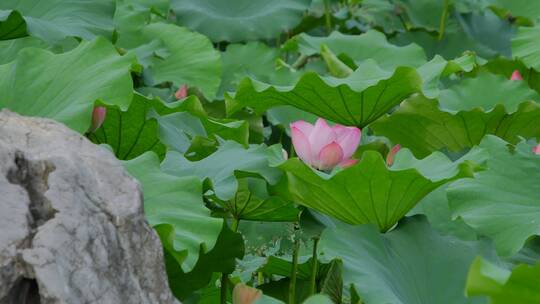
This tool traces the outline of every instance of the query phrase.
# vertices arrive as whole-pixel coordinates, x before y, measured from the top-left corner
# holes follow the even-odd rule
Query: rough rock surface
[[[83,137],[60,124],[47,119],[23,117],[5,110],[0,112],[0,303],[176,303],[169,290],[160,242],[156,234],[144,218],[141,192],[138,183],[125,172],[121,165],[109,151],[93,144]]]

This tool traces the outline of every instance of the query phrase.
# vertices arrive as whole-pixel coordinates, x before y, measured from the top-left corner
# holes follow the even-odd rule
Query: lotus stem
[[[444,36],[446,21],[448,15],[449,7],[449,0],[445,0],[444,2],[444,6],[440,21],[439,32],[438,40],[442,40],[442,39]]]
[[[296,283],[298,264],[299,241],[298,237],[295,235],[294,243],[292,267],[291,272],[289,290],[289,299],[288,304],[295,304],[296,297],[295,293],[296,289]]]
[[[313,239],[313,244],[312,265],[312,269],[310,281],[310,295],[316,294],[317,292],[316,280],[318,271],[317,247],[319,238],[320,237],[316,236]]]

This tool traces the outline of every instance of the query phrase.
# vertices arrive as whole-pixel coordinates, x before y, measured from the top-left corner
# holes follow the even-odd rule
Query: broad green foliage
[[[147,118],[147,114],[152,108],[151,101],[138,94],[134,94],[129,109],[125,111],[112,107],[107,107],[107,116],[106,120],[99,130],[87,136],[95,143],[100,144],[108,144],[112,149],[118,159],[127,160],[134,158],[148,151],[153,151],[163,159],[166,149],[165,145],[161,143],[158,137],[158,127],[156,119]]]
[[[313,72],[308,72],[302,76],[294,86],[273,86],[249,79],[245,79],[239,84],[236,95],[227,99],[227,109],[229,116],[248,106],[259,114],[271,107],[279,105],[291,105],[300,109],[341,124],[362,127],[377,119],[404,99],[414,93],[420,91],[421,79],[414,69],[406,67],[401,67],[392,72],[382,70],[372,59],[361,64],[355,72],[346,78],[322,77]]]
[[[493,264],[479,257],[474,260],[469,271],[466,290],[467,294],[472,296],[485,295],[489,296],[492,304],[521,303],[525,303],[536,304],[540,303],[540,289],[537,287],[540,283],[540,263],[533,266],[521,264],[510,271],[502,267]]]
[[[537,182],[540,174],[540,156],[533,154],[530,145],[522,142],[512,147],[512,151],[507,147],[508,143],[496,137],[488,136],[480,145],[490,156],[487,161],[487,170],[477,173],[474,179],[465,179],[454,183],[447,189],[450,207],[454,215],[462,217],[463,221],[480,233],[493,239],[498,252],[501,256],[509,256],[516,253],[523,245],[526,239],[530,236],[540,234],[540,223],[538,219],[540,215],[540,186]]]
[[[382,231],[387,231],[425,196],[438,187],[451,180],[468,175],[471,169],[467,163],[468,156],[454,163],[441,154],[433,154],[424,160],[417,160],[409,153],[403,151],[399,154],[394,168],[388,168],[378,153],[373,151],[366,151],[357,165],[331,175],[316,172],[296,159],[289,160],[281,166],[288,173],[290,190],[297,202],[334,217],[350,224],[363,224],[370,223],[374,224]]]
[[[532,68],[536,70],[540,70],[540,53],[537,46],[540,41],[540,25],[535,27],[520,27],[516,35],[512,41],[512,53],[513,57],[519,59],[528,67]]]
[[[168,153],[162,165],[164,171],[177,176],[197,176],[202,180],[209,179],[212,185],[212,188],[218,198],[224,200],[228,200],[233,198],[238,188],[238,183],[234,174],[241,174],[242,172],[259,175],[265,179],[271,184],[276,184],[281,176],[281,172],[277,169],[269,166],[269,158],[281,158],[280,146],[267,147],[263,146],[252,146],[246,149],[241,145],[232,141],[226,141],[216,152],[201,161],[191,162],[185,158],[182,154],[172,151]]]
[[[536,137],[540,138],[540,127],[536,123],[540,118],[540,109],[537,103],[531,102],[525,102],[520,105],[516,112],[509,114],[502,104],[496,105],[490,112],[485,112],[479,108],[468,111],[448,112],[441,109],[436,101],[419,96],[405,101],[397,111],[371,125],[376,134],[385,136],[394,142],[398,143],[410,149],[419,157],[424,157],[437,150],[444,149],[457,152],[478,145],[486,134],[493,134],[513,143],[519,141],[519,137],[532,138]]]
[[[104,36],[108,38],[112,37],[113,27],[113,17],[115,9],[115,1],[111,0],[74,0],[70,1],[54,0],[41,1],[29,0],[4,0],[0,2],[0,39],[8,39],[21,37],[22,33],[26,32],[30,35],[42,39],[51,43],[59,41],[67,37],[76,36],[87,40],[91,40],[98,36]],[[7,20],[1,21],[10,11],[11,15]],[[9,34],[3,34],[1,33],[12,32]]]
[[[0,0],[0,110],[8,109],[22,115],[54,119],[111,151],[142,186],[145,216],[161,239],[170,290],[180,302],[193,304],[237,304],[232,289],[241,283],[263,292],[258,304],[489,304],[540,303],[540,144],[540,0],[509,0]],[[319,117],[330,125],[315,124]]]
[[[3,92],[0,97],[0,107],[6,107],[23,115],[47,117],[60,121],[75,130],[82,133],[90,126],[93,103],[98,100],[110,105],[116,105],[125,111],[132,99],[132,81],[129,73],[133,61],[132,57],[118,55],[111,44],[102,38],[97,38],[90,42],[83,42],[74,50],[61,54],[55,55],[46,50],[27,48],[19,52],[15,60],[0,67],[0,91]]]
[[[181,265],[183,270],[190,271],[195,266],[199,253],[204,253],[212,249],[215,245],[224,220],[210,217],[210,211],[206,209],[201,198],[202,185],[196,176],[180,177],[172,176],[160,170],[158,157],[152,152],[148,152],[135,159],[125,162],[124,165],[129,172],[140,181],[144,192],[144,205],[146,217],[152,226],[158,227],[167,252]]]
[[[177,86],[186,85],[198,87],[206,97],[213,98],[219,86],[221,70],[221,63],[218,52],[214,50],[209,40],[202,35],[171,24],[155,23],[146,26],[139,31],[119,35],[119,45],[128,49],[133,49],[139,60],[144,60],[148,66],[144,75],[147,83],[153,85],[168,81]]]
[[[215,42],[224,41],[234,42],[247,40],[275,38],[280,32],[288,30],[300,23],[303,12],[307,9],[310,1],[306,0],[275,0],[271,1],[257,0],[231,0],[227,1],[215,0],[172,0],[172,7],[179,23],[206,35]]]
[[[400,222],[396,229],[386,234],[380,234],[374,225],[365,225],[357,227],[347,226],[324,230],[320,246],[325,258],[339,258],[343,260],[343,277],[345,286],[352,284],[362,300],[366,303],[428,304],[447,304],[450,298],[452,303],[488,303],[484,298],[467,299],[463,292],[469,265],[477,255],[484,253],[489,255],[490,251],[485,244],[478,242],[466,242],[450,237],[442,237],[432,230],[423,217],[416,216]]]
[[[327,37],[315,37],[305,34],[301,34],[289,41],[285,47],[289,48],[296,49],[301,53],[309,56],[320,53],[322,45],[326,45],[331,51],[337,55],[344,54],[350,57],[357,65],[368,59],[373,59],[384,69],[392,70],[399,66],[406,66],[417,67],[426,62],[426,58],[422,48],[413,44],[402,47],[396,46],[387,42],[386,37],[381,33],[373,30],[361,35],[345,35],[338,32],[333,32]]]
[[[424,157],[435,151],[445,148],[452,151],[460,151],[478,144],[486,134],[493,134],[514,143],[521,137],[529,138],[540,137],[540,129],[535,122],[540,118],[540,109],[535,101],[540,100],[538,93],[528,87],[523,81],[510,81],[501,76],[482,73],[477,78],[467,79],[440,92],[438,101],[430,100],[418,95],[405,101],[397,111],[384,117],[372,125],[376,134],[385,136],[392,140],[412,150],[417,156]]]

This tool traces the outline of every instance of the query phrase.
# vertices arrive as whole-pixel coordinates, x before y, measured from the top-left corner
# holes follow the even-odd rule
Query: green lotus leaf
[[[86,135],[90,140],[97,144],[108,144],[118,159],[125,160],[132,159],[148,151],[153,151],[162,159],[166,152],[166,146],[158,139],[158,127],[156,119],[148,118],[148,113],[152,108],[152,101],[139,94],[135,93],[132,101],[127,111],[122,111],[115,107],[107,107],[106,119],[100,128],[94,132]]]
[[[116,105],[125,111],[132,99],[133,86],[130,71],[133,61],[132,56],[120,56],[109,42],[100,37],[90,42],[83,42],[76,48],[66,53],[55,55],[45,50],[32,48],[26,48],[19,52],[15,60],[0,67],[0,89],[3,93],[0,97],[0,108],[7,108],[22,115],[46,117],[54,119],[81,133],[85,132],[91,124],[91,113],[95,101],[99,100],[108,105]]]
[[[27,36],[27,29],[26,24],[22,16],[18,11],[14,11],[0,10],[0,40],[6,40],[19,38]]]
[[[540,284],[540,262],[533,266],[523,264],[519,265],[510,271],[504,268],[489,262],[484,259],[477,257],[473,262],[470,268],[467,280],[466,292],[468,296],[486,295],[490,297],[492,304],[523,303],[532,304],[536,304],[540,303],[540,290],[538,287]]]
[[[4,64],[16,59],[17,55],[22,49],[30,47],[41,48],[45,49],[49,46],[46,43],[39,39],[34,37],[23,37],[23,38],[7,40],[0,40],[0,64]]]
[[[491,0],[490,7],[494,12],[502,18],[507,18],[510,16],[515,19],[518,24],[531,26],[536,22],[540,13],[540,2],[535,1],[521,0]]]
[[[410,149],[419,157],[424,157],[433,152],[444,148],[451,151],[460,151],[478,144],[486,134],[493,134],[514,143],[518,141],[520,137],[531,138],[540,136],[540,127],[535,123],[540,117],[540,110],[538,105],[535,101],[540,100],[538,93],[531,89],[522,81],[511,81],[500,75],[481,73],[477,78],[467,79],[440,92],[438,102],[434,100],[429,100],[422,96],[415,96],[402,103],[400,107],[390,115],[386,115],[371,125],[376,134],[385,136],[394,142]]]
[[[210,217],[210,211],[204,205],[202,198],[202,185],[199,179],[193,176],[185,177],[178,177],[167,174],[160,170],[159,158],[152,152],[148,152],[136,158],[122,163],[131,175],[138,179],[142,186],[144,195],[144,205],[145,215],[150,225],[169,232],[166,239],[161,238],[165,248],[169,248],[169,254],[173,254],[175,259],[181,266],[182,271],[188,272],[194,268],[200,255],[210,251],[215,245],[223,225],[223,220]]]
[[[462,241],[452,237],[441,236],[434,231],[423,217],[415,216],[401,221],[397,229],[385,234],[379,233],[374,225],[347,226],[324,230],[319,247],[325,259],[337,258],[343,260],[343,278],[345,286],[351,285],[365,303],[427,304],[467,303],[487,303],[486,298],[466,298],[464,292],[466,275],[470,264],[478,254],[493,255],[485,243]]]
[[[519,142],[520,137],[531,138],[540,138],[540,126],[536,123],[540,118],[540,108],[536,102],[523,102],[514,113],[508,113],[503,105],[499,104],[489,111],[485,112],[478,108],[467,111],[460,111],[453,113],[442,110],[437,101],[427,99],[421,96],[417,96],[407,100],[394,112],[381,118],[369,126],[374,130],[375,134],[385,136],[392,141],[410,149],[417,157],[424,157],[435,151],[443,149],[456,152],[461,151],[479,144],[486,134],[495,135],[513,143]]]
[[[233,217],[239,220],[264,221],[267,222],[295,222],[299,220],[300,210],[296,208],[292,202],[278,196],[271,196],[268,192],[266,183],[263,179],[253,178],[243,178],[238,180],[238,189],[233,199],[221,203]]]
[[[399,67],[393,73],[382,69],[372,60],[365,60],[352,75],[346,78],[322,77],[313,72],[306,72],[294,86],[273,86],[246,78],[239,85],[235,97],[226,96],[227,113],[231,116],[245,107],[249,107],[257,113],[261,113],[269,108],[280,105],[289,105],[341,124],[362,127],[375,120],[413,93],[419,92],[422,84],[421,79],[415,69],[408,67]]]
[[[370,223],[374,224],[382,231],[388,231],[423,198],[438,187],[450,181],[470,175],[473,169],[470,160],[483,160],[477,156],[480,152],[474,151],[454,162],[450,161],[443,153],[435,153],[424,159],[420,160],[415,159],[409,151],[403,149],[397,154],[393,167],[389,168],[378,152],[372,151],[364,152],[359,162],[355,165],[331,175],[319,172],[309,167],[297,158],[291,159],[279,166],[288,173],[289,189],[297,203],[309,207],[347,223],[354,225]]]
[[[276,61],[279,57],[279,52],[276,48],[271,48],[264,44],[259,42],[250,42],[246,44],[234,44],[228,45],[226,51],[222,53],[223,73],[220,87],[217,96],[222,99],[225,92],[234,92],[239,82],[246,77],[251,77],[260,81],[276,84],[286,84],[292,82],[297,78],[296,74],[291,73],[288,69],[276,69]]]
[[[93,1],[83,0],[64,1],[60,0],[4,0],[0,2],[0,20],[3,20],[7,14],[11,14],[7,21],[0,22],[0,38],[7,39],[20,37],[23,32],[27,31],[29,35],[39,38],[50,43],[57,42],[67,37],[79,37],[87,40],[91,40],[98,36],[103,36],[108,38],[112,38],[113,26],[113,17],[115,10],[115,1],[111,0],[97,0]],[[10,28],[12,31],[9,37],[1,34]],[[13,12],[17,12],[17,17]],[[13,27],[18,24],[17,28]],[[11,36],[16,33],[15,37]]]
[[[521,60],[527,67],[532,68],[539,72],[540,68],[540,51],[537,46],[540,41],[540,25],[533,27],[520,27],[515,35],[512,40],[512,57]]]
[[[227,1],[215,0],[172,0],[172,8],[176,15],[177,22],[205,35],[215,42],[225,41],[234,42],[259,39],[269,39],[276,38],[279,34],[295,27],[302,19],[303,14],[309,8],[310,0],[275,0],[271,1],[259,0],[231,0]]]
[[[196,176],[202,180],[209,179],[216,196],[222,200],[228,200],[233,198],[238,188],[238,183],[235,176],[235,172],[244,172],[260,176],[267,180],[270,184],[276,184],[281,176],[280,170],[270,166],[269,159],[274,158],[282,159],[281,148],[278,144],[271,147],[267,147],[263,145],[252,145],[247,149],[240,144],[233,141],[226,141],[213,154],[199,161],[192,162],[187,160],[182,154],[175,151],[168,152],[162,166],[164,172],[177,176]]]
[[[462,218],[465,223],[472,227],[480,234],[485,235],[493,239],[499,255],[508,257],[518,252],[529,237],[540,234],[540,186],[537,182],[540,177],[540,157],[532,152],[532,146],[524,142],[519,143],[510,150],[507,148],[510,144],[499,138],[492,136],[487,136],[479,146],[490,155],[487,161],[487,170],[477,173],[474,179],[464,179],[451,184],[447,191],[450,207],[454,215]]]
[[[150,85],[155,85],[165,82],[171,82],[177,87],[184,85],[198,87],[207,98],[213,99],[220,85],[221,65],[220,55],[213,47],[212,43],[204,36],[173,24],[157,23],[152,23],[137,31],[120,34],[118,45],[138,55],[139,60],[143,60],[148,67],[144,72],[145,81]]]
[[[426,62],[426,57],[424,51],[418,45],[412,44],[403,47],[390,44],[383,33],[372,30],[360,35],[349,35],[338,32],[332,32],[328,37],[317,37],[308,35],[303,33],[295,37],[286,43],[285,48],[294,49],[307,56],[311,56],[316,54],[320,54],[322,45],[326,45],[335,55],[346,55],[352,59],[357,65],[368,59],[372,59],[376,61],[380,67],[384,69],[393,70],[400,66],[418,67]]]

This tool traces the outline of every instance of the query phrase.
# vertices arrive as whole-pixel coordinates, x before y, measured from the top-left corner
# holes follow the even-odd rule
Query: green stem
[[[446,21],[448,15],[449,9],[449,0],[445,0],[444,3],[444,8],[441,16],[439,29],[439,33],[438,40],[442,40],[442,39],[444,36]]]
[[[258,272],[257,275],[257,285],[259,286],[264,284],[264,277],[262,272]]]
[[[227,294],[228,276],[226,273],[222,273],[221,280],[220,299],[220,303],[223,304],[227,304]]]
[[[220,303],[222,304],[226,304],[227,302],[227,295],[229,278],[227,273],[222,273],[221,278],[220,299]],[[231,228],[232,231],[237,232],[240,220],[236,218],[233,217]]]
[[[316,281],[318,270],[317,247],[319,238],[319,237],[317,236],[313,238],[313,244],[312,265],[312,269],[310,281],[310,295],[316,294],[317,290],[316,289]]]
[[[288,304],[294,304],[296,299],[295,290],[296,292],[296,281],[298,265],[298,257],[299,245],[299,241],[297,236],[295,236],[294,244],[293,259],[293,263],[291,271],[289,290],[289,299]]]
[[[239,225],[240,219],[238,219],[234,217],[233,218],[231,225],[231,229],[233,232],[237,232],[238,231],[238,227]]]
[[[329,0],[324,0],[324,9],[326,26],[327,34],[330,34],[332,30],[331,17],[330,13],[330,9]]]

